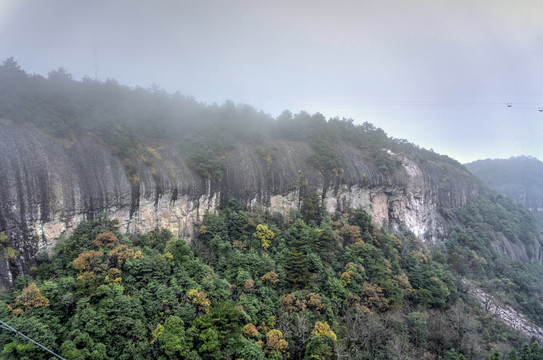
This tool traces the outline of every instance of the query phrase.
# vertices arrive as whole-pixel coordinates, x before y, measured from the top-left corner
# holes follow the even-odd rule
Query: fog
[[[77,79],[87,76],[101,80],[113,78],[126,85],[147,87],[158,86],[172,93],[177,91],[208,103],[222,103],[226,100],[249,104],[276,117],[285,109],[350,118],[360,123],[370,121],[392,136],[402,138],[465,162],[483,158],[506,158],[517,155],[531,155],[543,160],[543,112],[539,111],[543,104],[543,24],[539,18],[543,11],[543,2],[530,0],[464,1],[343,1],[218,1],[158,1],[0,0],[0,60],[13,56],[26,72],[43,74],[62,66]]]

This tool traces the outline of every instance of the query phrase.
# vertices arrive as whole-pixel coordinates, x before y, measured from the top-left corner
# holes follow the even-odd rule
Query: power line
[[[472,109],[470,110],[483,109],[526,110],[535,110],[543,113],[543,102],[502,102],[480,101],[425,101],[403,100],[356,99],[352,99],[344,101],[338,101],[323,99],[304,99],[313,105],[323,107],[331,107],[339,109],[433,109]]]
[[[18,331],[6,323],[0,320],[0,328],[3,329],[10,331],[26,339],[45,350],[58,358],[62,360],[67,360],[55,353],[39,343],[29,337]]]

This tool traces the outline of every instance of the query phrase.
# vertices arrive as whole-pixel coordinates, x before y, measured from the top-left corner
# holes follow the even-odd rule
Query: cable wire
[[[34,340],[20,332],[15,329],[6,323],[0,320],[0,328],[10,331],[26,339],[45,350],[58,358],[62,360],[67,360],[62,357]]]

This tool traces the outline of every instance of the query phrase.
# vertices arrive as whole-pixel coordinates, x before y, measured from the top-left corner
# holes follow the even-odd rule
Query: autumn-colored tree
[[[261,281],[266,284],[270,284],[273,286],[278,283],[279,279],[279,278],[278,274],[272,271],[265,274],[261,277]]]
[[[258,224],[256,228],[255,237],[260,240],[262,248],[264,248],[264,251],[268,249],[271,243],[271,241],[275,236],[275,234],[270,230],[269,230],[267,226],[262,224]]]
[[[315,336],[323,337],[327,337],[335,341],[337,340],[337,336],[336,335],[331,329],[327,322],[323,322],[317,321],[312,332],[312,335]]]
[[[296,294],[294,293],[290,293],[288,294],[284,294],[281,299],[281,306],[282,304],[284,310],[288,312],[297,312],[304,311],[306,308],[306,304],[304,299],[302,298],[297,298]]]
[[[121,282],[122,280],[121,276],[120,278],[121,272],[119,269],[115,268],[111,268],[108,270],[108,274],[106,275],[105,282],[110,285],[117,284]]]
[[[384,311],[388,309],[388,300],[384,296],[382,288],[376,284],[372,284],[364,282],[362,290],[362,296],[367,307],[373,309],[380,311]]]
[[[126,260],[133,258],[134,258],[135,254],[133,250],[131,249],[126,245],[123,244],[110,251],[109,256],[111,262],[117,266],[122,266]]]
[[[256,289],[255,288],[255,283],[253,279],[246,279],[244,283],[244,292],[247,293],[254,293]]]
[[[327,322],[323,322],[317,321],[312,332],[312,336],[311,340],[306,348],[306,354],[305,358],[310,359],[328,360],[335,359],[334,354],[334,347],[337,340],[337,336],[331,329]]]
[[[345,224],[341,229],[338,235],[342,238],[345,245],[349,245],[353,244],[357,242],[363,242],[361,236],[360,228],[358,226]]]
[[[114,233],[109,232],[105,233],[98,234],[95,240],[92,241],[93,245],[99,249],[104,248],[108,248],[112,247],[119,241],[117,237]]]
[[[243,327],[244,335],[247,337],[255,337],[259,335],[259,333],[255,325],[251,323],[247,324]]]
[[[318,311],[323,311],[325,308],[325,306],[320,295],[312,292],[307,295],[306,300],[307,298],[306,303],[309,308]]]
[[[100,251],[90,250],[89,251],[82,253],[74,260],[72,264],[74,268],[80,272],[96,272],[100,271],[104,269],[104,265],[102,262],[104,253]]]
[[[13,305],[8,305],[8,310],[10,310],[13,315],[17,315],[26,310],[34,308],[49,307],[49,300],[42,295],[40,290],[34,282],[30,282],[27,286],[24,287],[19,296],[17,296]]]
[[[265,352],[269,353],[274,352],[285,353],[288,349],[289,344],[284,338],[283,340],[283,335],[281,331],[276,329],[271,329],[266,335],[266,345]]]
[[[196,289],[192,289],[187,292],[187,296],[190,302],[198,306],[200,310],[206,311],[207,312],[211,303],[207,296],[204,292],[199,291]]]

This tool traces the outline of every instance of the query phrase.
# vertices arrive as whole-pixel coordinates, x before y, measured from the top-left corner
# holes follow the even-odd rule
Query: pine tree
[[[506,360],[518,360],[517,353],[515,349],[511,349],[507,355]]]
[[[284,265],[287,273],[287,279],[294,288],[304,288],[311,278],[311,274],[308,269],[309,265],[307,254],[310,247],[310,243],[311,239],[310,234],[310,229],[302,219],[297,219],[284,236],[289,240],[290,249]]]
[[[306,284],[310,281],[311,275],[308,269],[309,263],[306,254],[300,251],[296,248],[291,248],[288,255],[286,260],[285,267],[287,274],[287,279],[291,284],[295,288],[299,289],[304,288]]]
[[[499,350],[497,349],[495,349],[491,354],[489,357],[489,360],[501,360],[501,354]]]

